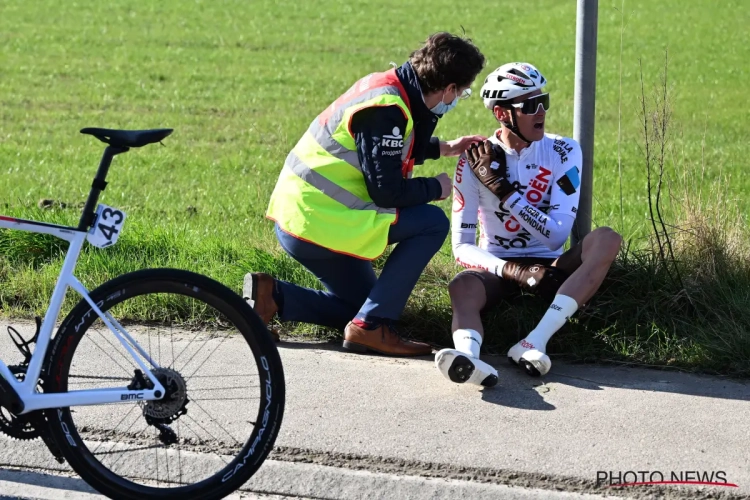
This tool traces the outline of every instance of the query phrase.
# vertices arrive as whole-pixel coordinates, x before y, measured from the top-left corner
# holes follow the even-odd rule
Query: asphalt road
[[[750,498],[750,428],[746,418],[750,411],[750,383],[673,372],[590,365],[569,365],[553,361],[552,372],[542,379],[532,379],[504,359],[487,358],[499,369],[500,383],[490,390],[452,384],[439,374],[430,358],[398,359],[345,353],[333,345],[283,342],[279,346],[287,381],[286,412],[274,453],[238,495],[320,498],[501,498],[574,498],[611,496],[637,498]],[[25,497],[6,489],[7,484],[42,485],[47,479],[57,481],[55,498],[95,498],[93,490],[52,459],[40,441],[20,442],[0,438],[0,466],[20,469],[0,472],[0,494],[25,498],[48,498],[42,495]],[[738,486],[677,484],[608,488],[619,476],[623,482],[709,479]],[[186,469],[198,474],[218,465],[219,455],[197,451],[185,459]],[[106,417],[112,406],[92,410],[90,433],[100,435],[110,431]],[[221,365],[237,366],[240,346],[229,343]],[[10,353],[12,348],[4,338],[5,324],[0,323],[0,353]],[[137,453],[127,459],[132,470],[144,473]],[[218,420],[231,414],[218,406]],[[89,370],[99,374],[105,365],[91,366]]]

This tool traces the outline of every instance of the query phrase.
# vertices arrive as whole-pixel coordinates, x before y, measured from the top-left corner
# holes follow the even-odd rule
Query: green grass
[[[264,210],[284,158],[315,115],[362,75],[402,63],[429,33],[440,30],[459,32],[463,26],[490,60],[474,87],[475,95],[485,75],[505,61],[526,60],[540,68],[550,82],[553,104],[547,123],[550,131],[572,136],[575,50],[575,2],[555,0],[519,2],[368,2],[172,1],[129,3],[22,1],[5,0],[0,25],[0,214],[75,224],[102,150],[100,142],[77,131],[84,127],[134,128],[171,127],[176,131],[160,145],[132,151],[115,159],[102,202],[126,210],[128,218],[120,244],[104,251],[86,250],[77,273],[88,287],[128,270],[166,265],[203,272],[239,290],[243,273],[256,269],[314,287],[308,274],[280,252]],[[704,184],[717,184],[727,205],[746,212],[750,179],[742,175],[747,151],[743,82],[749,78],[750,40],[746,26],[750,19],[742,0],[725,1],[720,8],[708,0],[625,1],[599,2],[594,203],[594,226],[609,225],[622,232],[635,249],[646,248],[650,226],[639,114],[640,60],[647,89],[658,82],[668,48],[673,146],[680,153],[671,167],[693,169],[705,164]],[[557,349],[580,359],[619,359],[721,370],[725,353],[684,325],[661,321],[657,316],[624,324],[594,322],[585,313]],[[39,314],[45,306],[61,264],[62,246],[46,236],[0,232],[0,307],[11,316]],[[447,240],[415,291],[405,316],[417,333],[444,340],[450,321],[446,284],[456,271]],[[493,131],[494,121],[476,96],[442,119],[436,133],[442,138]],[[502,334],[495,347],[500,351],[537,320],[540,309],[519,307],[494,320]],[[614,274],[649,276],[644,255],[639,262],[623,258]],[[446,158],[417,168],[416,176],[452,172],[455,161]],[[65,202],[70,208],[40,211],[34,207],[41,198]],[[449,200],[438,204],[448,212]]]

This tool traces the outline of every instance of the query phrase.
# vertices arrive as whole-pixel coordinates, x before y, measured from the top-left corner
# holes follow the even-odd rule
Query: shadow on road
[[[523,409],[548,411],[556,408],[544,400],[545,384],[558,384],[571,386],[584,390],[602,390],[606,388],[628,389],[635,391],[651,391],[730,400],[750,401],[750,382],[727,379],[720,377],[638,367],[594,364],[572,364],[552,359],[553,367],[548,375],[538,378],[530,377],[518,368],[510,364],[505,357],[482,356],[482,359],[498,369],[500,381],[496,387],[483,390],[483,400],[493,404]],[[317,342],[283,341],[277,345],[279,349],[311,349],[350,353],[343,349],[340,342]],[[434,355],[415,358],[405,358],[411,361],[433,364]],[[372,354],[357,354],[365,358],[391,360],[404,359]]]
[[[544,380],[548,383],[552,382],[587,390],[602,390],[606,388],[614,388],[641,391],[660,392],[728,400],[750,401],[750,383],[718,377],[640,368],[634,368],[618,366],[586,365],[570,365],[561,364],[558,370],[556,366]]]
[[[0,481],[11,482],[21,485],[43,486],[47,488],[57,489],[68,492],[77,492],[98,495],[98,493],[80,478],[76,477],[69,477],[47,474],[40,472],[27,471],[11,469],[0,468]]]
[[[543,395],[537,392],[536,388],[525,388],[525,390],[519,390],[516,388],[509,388],[498,385],[482,391],[482,400],[488,403],[511,408],[515,408],[524,410],[545,411],[556,410],[555,406],[545,401]]]

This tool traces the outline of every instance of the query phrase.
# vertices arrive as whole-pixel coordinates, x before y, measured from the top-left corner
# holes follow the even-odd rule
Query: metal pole
[[[571,236],[571,247],[579,242],[591,231],[593,172],[596,73],[597,32],[598,22],[598,0],[577,0],[576,45],[575,79],[574,126],[574,138],[580,145],[582,153],[580,200],[576,219]]]

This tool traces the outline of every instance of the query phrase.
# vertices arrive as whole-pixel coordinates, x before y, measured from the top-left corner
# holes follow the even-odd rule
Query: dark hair
[[[423,93],[427,93],[441,90],[453,83],[460,87],[465,87],[471,84],[484,67],[485,63],[485,57],[473,43],[470,39],[456,36],[446,32],[440,32],[432,35],[427,39],[422,47],[412,52],[409,59],[419,79]]]

